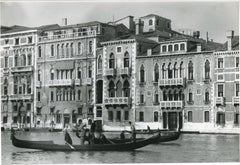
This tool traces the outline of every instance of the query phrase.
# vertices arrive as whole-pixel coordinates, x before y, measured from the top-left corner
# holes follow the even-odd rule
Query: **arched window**
[[[205,79],[210,79],[210,62],[207,60],[206,59],[205,66]]]
[[[39,46],[38,49],[38,57],[41,57],[41,52],[42,54],[41,50],[41,46]]]
[[[88,100],[91,101],[92,95],[92,90],[89,90],[88,93]]]
[[[50,72],[50,80],[54,80],[54,69],[51,69]]]
[[[42,71],[38,70],[38,81],[41,81],[41,72]]]
[[[188,122],[192,122],[192,120],[193,116],[192,111],[188,111]]]
[[[179,96],[179,100],[184,100],[184,95],[181,89],[179,92],[178,98]]]
[[[183,78],[184,71],[183,68],[183,62],[181,62],[180,66],[179,70],[180,68],[180,78]]]
[[[81,42],[78,42],[78,54],[81,54],[82,52],[81,46]]]
[[[51,56],[54,56],[54,45],[51,45]]]
[[[59,109],[56,113],[56,123],[61,123],[61,115]]]
[[[88,68],[88,77],[91,78],[92,76],[92,68],[91,64]]]
[[[28,65],[32,65],[32,55],[30,54],[28,54]]]
[[[62,44],[61,47],[61,55],[63,59],[65,55],[64,54],[64,44]]]
[[[178,44],[175,44],[174,47],[174,51],[178,51],[179,47]]]
[[[115,97],[115,89],[114,88],[115,86],[113,81],[112,80],[109,84],[109,97]]]
[[[98,70],[102,70],[102,58],[103,57],[99,56],[98,61]]]
[[[145,100],[144,95],[142,92],[140,95],[140,103],[143,104]]]
[[[70,57],[74,56],[73,55],[73,43],[71,43],[70,46]]]
[[[209,95],[209,91],[207,89],[205,92],[205,103],[209,103],[210,102]]]
[[[78,90],[78,100],[81,100],[81,90]]]
[[[178,94],[176,90],[174,92],[174,99],[175,101],[178,100]]]
[[[162,79],[165,79],[165,63],[163,63],[162,68]]]
[[[158,112],[155,111],[154,114],[154,122],[158,122]]]
[[[185,50],[185,44],[180,44],[180,50]]]
[[[92,41],[89,41],[89,53],[92,53],[93,49],[93,46]]]
[[[168,78],[171,79],[172,77],[172,68],[171,63],[169,63],[168,68]]]
[[[153,25],[153,20],[151,18],[149,21],[149,25]]]
[[[112,52],[109,57],[109,68],[114,68],[115,66],[115,61],[114,54]]]
[[[81,69],[79,68],[78,67],[77,75],[78,79],[81,79],[82,75],[81,73]]]
[[[193,94],[190,88],[188,95],[189,95],[189,102],[192,103],[193,101]]]
[[[174,67],[174,78],[178,78],[178,73],[177,66],[177,62],[175,62]]]
[[[169,101],[172,101],[173,99],[173,95],[171,89],[170,91],[169,89],[168,94]]]
[[[26,55],[24,53],[22,56],[22,66],[26,66],[27,62],[26,64]]]
[[[130,85],[128,81],[126,80],[125,79],[123,86],[124,97],[130,97]]]
[[[61,57],[60,56],[60,45],[58,43],[57,48],[57,58]]]
[[[122,97],[122,85],[121,81],[118,81],[116,85],[116,96],[118,97]]]
[[[171,52],[173,48],[172,49],[172,45],[168,45],[168,52]]]
[[[67,42],[66,47],[66,56],[68,59],[69,55],[69,44]]]
[[[205,111],[204,114],[204,122],[209,122],[209,111]]]
[[[141,83],[145,82],[145,72],[144,67],[145,66],[141,65],[140,70],[140,81]]]
[[[188,64],[188,78],[189,80],[193,80],[193,64],[191,60]]]
[[[159,68],[158,64],[155,64],[154,71],[154,82],[158,82],[159,78]]]
[[[167,46],[165,45],[163,46],[162,47],[162,52],[166,52],[167,50]]]
[[[129,53],[127,51],[124,55],[124,68],[128,68],[129,66]]]
[[[163,101],[167,101],[167,92],[165,91],[163,91]]]
[[[159,103],[159,96],[157,91],[155,91],[154,96],[154,103],[157,104]]]

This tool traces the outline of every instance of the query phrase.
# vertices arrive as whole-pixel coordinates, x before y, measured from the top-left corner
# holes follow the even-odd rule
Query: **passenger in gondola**
[[[133,142],[136,142],[136,130],[134,125],[130,120],[129,123],[131,130],[131,138]]]
[[[85,123],[81,123],[80,126],[80,142],[82,146],[85,142],[86,136],[86,124]]]
[[[122,131],[120,135],[120,139],[123,140],[125,139],[124,131]]]
[[[91,125],[89,135],[89,142],[90,144],[94,144],[95,134],[96,125],[96,121],[94,121]]]

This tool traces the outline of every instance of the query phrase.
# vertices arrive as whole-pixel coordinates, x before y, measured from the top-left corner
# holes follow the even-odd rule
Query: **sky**
[[[193,2],[189,1],[175,2],[131,2],[127,2],[124,0],[120,2],[44,2],[3,2],[1,4],[1,25],[9,26],[18,25],[34,27],[44,25],[58,23],[60,26],[62,22],[62,18],[68,18],[68,24],[73,24],[94,21],[99,21],[104,23],[122,18],[126,16],[131,15],[137,18],[149,14],[155,14],[172,20],[172,30],[184,29],[199,30],[201,34],[201,38],[206,38],[206,32],[208,32],[209,38],[216,42],[222,43],[226,41],[226,30],[234,30],[237,36],[239,32],[239,3],[236,1],[217,1]]]

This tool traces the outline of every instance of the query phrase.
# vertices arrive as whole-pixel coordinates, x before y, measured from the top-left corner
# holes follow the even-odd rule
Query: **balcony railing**
[[[130,75],[131,73],[131,69],[129,68],[124,68],[120,69],[120,74],[123,75]]]
[[[232,101],[234,105],[239,105],[240,97],[238,96],[236,96],[232,98]]]
[[[126,105],[130,104],[130,98],[128,97],[108,97],[104,99],[105,106],[106,105]]]
[[[93,31],[78,32],[74,33],[66,34],[62,34],[47,36],[43,36],[38,38],[38,42],[39,42],[42,43],[40,42],[51,41],[55,41],[59,40],[68,39],[80,38],[89,37],[96,36],[96,32],[95,30]]]
[[[92,85],[92,78],[84,78],[83,80],[82,78],[82,83],[85,85]]]
[[[171,79],[160,79],[159,82],[159,86],[184,86],[184,78],[175,78]]]
[[[77,86],[81,86],[82,84],[82,80],[80,79],[75,79],[75,85]]]
[[[170,108],[168,109],[175,108],[183,108],[183,101],[160,101],[160,107],[163,109],[165,109]]]
[[[9,98],[11,100],[32,100],[33,98],[33,94],[12,94],[14,95],[10,95]]]
[[[108,68],[110,69],[105,69],[104,74],[104,76],[115,76],[116,74],[116,69],[112,68]]]
[[[224,105],[225,103],[225,98],[223,97],[216,97],[216,105]]]
[[[49,86],[70,86],[74,85],[74,79],[60,79],[58,80],[49,80],[49,84],[48,82]]]
[[[13,67],[11,68],[11,72],[32,72],[33,70],[33,66],[19,66],[17,67]]]
[[[8,100],[8,95],[2,95],[1,97],[2,101],[4,101]]]

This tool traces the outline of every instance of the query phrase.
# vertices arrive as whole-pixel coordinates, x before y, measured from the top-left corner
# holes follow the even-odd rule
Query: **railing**
[[[77,86],[81,86],[82,84],[82,80],[80,79],[75,79],[75,85]]]
[[[12,94],[14,95],[10,95],[9,98],[11,100],[32,100],[33,98],[33,94]]]
[[[96,31],[87,31],[83,32],[77,32],[69,34],[63,34],[55,35],[47,36],[43,36],[38,38],[38,42],[52,41],[55,40],[69,39],[80,38],[94,36],[96,36]]]
[[[216,105],[224,105],[225,102],[225,98],[223,97],[216,97]]]
[[[61,79],[57,80],[49,80],[49,84],[48,82],[49,86],[70,86],[74,85],[74,80],[72,79]]]
[[[104,76],[115,76],[116,74],[116,69],[112,68],[108,69],[105,69]]]
[[[2,101],[4,101],[8,100],[8,95],[2,95],[1,98]]]
[[[16,66],[18,67],[13,67],[11,68],[11,72],[32,72],[33,70],[33,66]]]
[[[124,68],[120,69],[120,74],[123,75],[130,75],[131,73],[131,69],[129,68]]]
[[[238,96],[234,96],[233,98],[232,96],[232,101],[234,105],[239,105],[240,97]]]
[[[130,104],[130,98],[128,97],[108,97],[104,99],[105,106],[106,105],[115,105],[113,104],[118,105],[126,105]]]
[[[165,109],[170,108],[183,108],[183,101],[160,101],[160,108],[164,109],[163,108]]]
[[[85,85],[92,85],[92,78],[84,78],[83,80],[82,78],[82,83]]]
[[[184,86],[184,78],[175,78],[171,79],[160,79],[159,82],[159,86]]]

